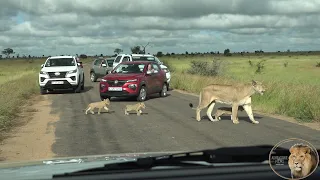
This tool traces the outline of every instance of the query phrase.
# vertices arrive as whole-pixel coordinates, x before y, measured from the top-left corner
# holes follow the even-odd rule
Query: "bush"
[[[167,60],[163,59],[164,60],[160,60],[164,63],[162,64],[168,67],[166,68],[168,68],[170,72],[175,72],[175,69],[171,62]]]
[[[214,59],[211,63],[203,61],[191,61],[191,66],[187,71],[187,73],[195,75],[195,74],[205,76],[217,76],[221,74],[222,65],[222,61]]]

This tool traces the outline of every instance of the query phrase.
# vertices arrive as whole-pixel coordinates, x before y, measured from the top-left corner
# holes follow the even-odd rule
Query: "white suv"
[[[41,70],[39,76],[40,94],[44,94],[48,91],[52,91],[56,89],[73,89],[77,93],[84,89],[84,74],[83,69],[81,66],[81,62],[77,62],[76,57],[72,56],[53,56],[55,57],[50,57],[46,60],[44,64],[41,65]]]

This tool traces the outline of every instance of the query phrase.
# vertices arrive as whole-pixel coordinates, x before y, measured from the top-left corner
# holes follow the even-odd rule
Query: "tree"
[[[140,46],[135,46],[131,48],[130,47],[132,54],[143,54],[143,51],[142,51]]]
[[[231,56],[230,49],[225,49],[224,52],[224,56]]]
[[[119,48],[116,48],[114,51],[114,53],[118,54],[122,52],[123,52],[123,50]]]
[[[163,52],[159,51],[160,52],[157,52],[156,56],[159,57],[163,56]]]
[[[2,54],[6,55],[7,59],[10,55],[10,54],[14,54],[15,53],[12,48],[7,48],[3,50],[2,53]]]
[[[100,54],[101,57],[103,57],[103,54]]]
[[[149,41],[145,46],[141,46],[143,47],[142,54],[145,54],[146,53],[145,48],[149,45]]]

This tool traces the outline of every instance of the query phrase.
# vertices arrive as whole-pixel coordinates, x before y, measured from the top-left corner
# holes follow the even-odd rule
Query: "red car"
[[[138,101],[145,101],[148,95],[159,93],[161,97],[167,96],[167,82],[166,73],[162,70],[158,64],[154,62],[142,61],[127,61],[119,64],[108,74],[101,79],[99,86],[101,99],[104,99],[114,97],[136,97]]]

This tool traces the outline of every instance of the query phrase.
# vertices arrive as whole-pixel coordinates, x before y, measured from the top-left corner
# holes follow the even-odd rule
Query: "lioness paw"
[[[253,121],[253,124],[259,124],[259,121]]]

